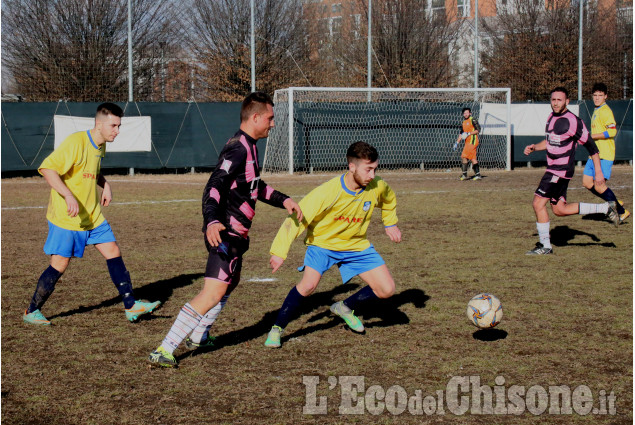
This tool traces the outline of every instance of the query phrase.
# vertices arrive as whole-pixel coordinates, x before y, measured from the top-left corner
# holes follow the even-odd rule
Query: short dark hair
[[[124,115],[122,108],[113,103],[107,102],[101,104],[97,107],[96,114],[96,118],[101,115],[105,117],[108,115],[113,115],[122,118]]]
[[[252,92],[243,100],[241,108],[240,116],[241,122],[245,122],[255,113],[261,112],[266,105],[271,105],[273,108],[274,104],[272,98],[267,94],[263,92]]]
[[[469,111],[471,115],[471,109],[468,107],[464,107],[466,108],[463,108],[461,113],[463,114],[465,111]]]
[[[569,99],[569,95],[568,91],[565,87],[559,86],[555,88],[550,92],[550,97],[555,92],[561,92],[565,94],[565,98],[568,99]]]
[[[347,151],[346,156],[349,163],[357,159],[364,159],[373,162],[377,161],[378,157],[378,153],[376,149],[368,143],[361,141],[357,141],[350,145]]]
[[[601,83],[596,83],[593,85],[591,93],[594,93],[598,91],[604,93],[605,95],[608,94],[608,89],[606,84],[599,82]]]

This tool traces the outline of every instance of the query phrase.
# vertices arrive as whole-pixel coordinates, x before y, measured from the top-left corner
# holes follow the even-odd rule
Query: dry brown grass
[[[252,247],[245,257],[243,279],[212,331],[217,336],[218,348],[207,352],[178,350],[179,370],[150,370],[144,358],[162,341],[182,305],[194,296],[201,287],[206,254],[202,240],[200,198],[208,175],[111,176],[115,203],[104,211],[116,234],[139,298],[163,301],[164,306],[151,317],[136,324],[128,324],[103,260],[93,248],[73,262],[42,311],[55,325],[45,329],[24,325],[20,317],[48,260],[41,251],[46,234],[45,208],[47,198],[48,188],[41,178],[2,180],[2,422],[8,424],[55,424],[326,423],[504,423],[509,424],[632,423],[632,357],[633,234],[632,219],[618,229],[600,218],[575,216],[551,219],[555,256],[534,259],[523,254],[537,242],[531,198],[543,170],[522,169],[511,172],[484,172],[485,180],[458,182],[456,174],[398,173],[383,175],[398,194],[400,225],[405,241],[393,245],[384,234],[377,213],[368,235],[388,264],[399,287],[394,298],[361,311],[368,329],[365,335],[354,335],[328,313],[328,306],[360,288],[361,280],[342,286],[335,270],[329,271],[299,317],[288,326],[281,350],[267,350],[262,343],[287,292],[300,276],[294,268],[301,263],[305,249],[297,240],[283,269],[272,277],[268,267],[268,248],[285,213],[260,203],[252,232]],[[614,391],[618,415],[456,415],[449,413],[422,418],[406,412],[395,418],[390,414],[339,415],[340,390],[328,388],[328,376],[365,376],[366,387],[401,385],[410,396],[420,389],[425,397],[445,388],[452,376],[480,375],[481,384],[493,387],[496,376],[504,376],[506,386],[588,385],[597,397],[599,390]],[[483,337],[465,319],[465,303],[478,292],[492,292],[502,300],[505,316],[493,338]],[[298,199],[330,176],[265,176],[269,184]],[[302,415],[306,392],[302,376],[319,376],[318,396],[328,396],[328,415]],[[611,185],[628,206],[633,206],[631,166],[616,167]],[[579,170],[568,191],[570,200],[597,201],[581,187]],[[249,280],[276,277],[275,283]]]

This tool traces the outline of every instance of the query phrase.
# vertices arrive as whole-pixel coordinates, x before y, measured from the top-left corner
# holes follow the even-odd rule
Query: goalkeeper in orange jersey
[[[462,175],[460,176],[460,180],[468,180],[467,174],[469,162],[472,161],[472,167],[475,173],[472,179],[475,180],[479,180],[482,178],[480,172],[479,165],[477,159],[477,148],[479,144],[479,134],[481,129],[479,123],[471,114],[471,109],[466,107],[462,109],[463,120],[461,128],[461,132],[457,138],[457,145],[463,140],[465,144],[461,155],[462,165]]]
[[[306,229],[305,243],[307,247],[303,268],[303,276],[300,282],[290,290],[282,305],[274,325],[268,335],[265,346],[275,348],[281,347],[280,337],[286,326],[292,319],[305,298],[313,293],[320,281],[323,273],[334,265],[338,266],[343,284],[358,275],[367,285],[346,299],[330,306],[331,312],[341,317],[352,330],[359,333],[364,332],[364,326],[354,312],[361,304],[374,300],[392,297],[395,290],[395,283],[384,261],[367,239],[366,234],[373,210],[377,207],[381,209],[386,233],[393,242],[400,243],[402,234],[397,225],[396,196],[387,183],[375,174],[378,164],[378,154],[375,148],[362,141],[351,144],[347,152],[348,172],[324,183],[313,190],[299,202],[305,217],[300,223],[291,216],[284,221],[272,244],[270,263],[274,273],[281,267],[293,241]]]

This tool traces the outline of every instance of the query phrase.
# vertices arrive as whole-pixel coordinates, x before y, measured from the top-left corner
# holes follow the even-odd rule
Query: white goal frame
[[[493,168],[511,170],[511,88],[363,88],[341,87],[291,87],[286,89],[276,90],[274,97],[274,112],[275,126],[270,132],[267,142],[263,164],[263,172],[285,172],[292,174],[297,171],[294,157],[298,135],[296,111],[296,103],[299,97],[301,103],[319,105],[321,101],[353,104],[372,103],[378,98],[383,102],[391,102],[396,103],[409,96],[414,96],[418,93],[438,94],[442,101],[468,105],[486,105],[479,100],[489,96],[504,96],[505,101],[493,104],[496,111],[489,123],[481,117],[477,117],[482,128],[481,139],[490,132],[504,138],[505,148],[500,151],[500,165]],[[458,136],[461,120],[460,105],[456,114],[456,135]],[[357,100],[351,102],[337,97],[339,93],[355,96]],[[453,101],[453,94],[458,98],[462,96],[460,101]],[[416,101],[409,97],[407,101],[412,105]],[[304,171],[310,173],[314,172],[312,167]],[[428,170],[422,162],[419,168]],[[279,152],[273,153],[274,145]],[[424,105],[425,99],[417,101]],[[311,100],[308,96],[313,96],[316,100]],[[281,144],[287,148],[287,154]],[[471,101],[465,100],[468,95]],[[410,165],[404,168],[415,168]],[[346,165],[340,160],[342,166]],[[433,105],[438,103],[428,102]]]

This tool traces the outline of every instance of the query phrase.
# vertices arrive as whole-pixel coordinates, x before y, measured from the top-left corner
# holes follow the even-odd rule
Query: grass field
[[[2,424],[282,424],[313,423],[336,424],[440,423],[463,424],[624,424],[633,422],[633,219],[616,228],[599,216],[553,218],[551,224],[555,255],[537,258],[524,255],[537,241],[531,198],[544,169],[521,169],[510,172],[487,172],[483,181],[457,181],[458,173],[392,173],[382,175],[397,193],[402,243],[393,245],[384,233],[378,212],[368,236],[386,261],[398,285],[395,297],[359,311],[368,329],[364,335],[354,334],[328,312],[329,305],[361,288],[359,277],[343,286],[335,269],[328,272],[298,319],[289,324],[280,351],[262,346],[284,297],[301,275],[295,271],[304,255],[303,243],[296,241],[282,270],[273,276],[268,268],[269,247],[285,212],[259,203],[244,264],[242,280],[213,329],[218,347],[207,351],[188,351],[182,345],[176,353],[181,367],[172,370],[150,369],[145,358],[161,342],[182,306],[201,289],[206,256],[201,230],[200,196],[208,174],[110,176],[115,202],[104,211],[115,232],[139,299],[161,300],[164,306],[145,321],[128,323],[102,257],[91,247],[82,259],[74,259],[42,311],[54,324],[45,329],[23,324],[21,316],[48,261],[42,251],[47,229],[45,214],[49,188],[42,178],[2,179]],[[494,332],[477,331],[465,318],[466,301],[481,291],[498,295],[504,307],[504,319]],[[268,183],[298,200],[331,176],[265,176]],[[467,379],[473,383],[458,390],[468,403],[482,401],[490,390],[508,414],[480,414],[468,405],[451,405],[453,385]],[[632,166],[617,166],[610,185],[628,207],[633,207]],[[572,414],[554,414],[548,394],[556,385],[575,393]],[[568,192],[569,201],[599,201],[582,188],[579,168]],[[346,396],[347,385],[364,379],[355,400]],[[346,404],[361,407],[361,414],[346,414]],[[318,413],[324,401],[326,414]]]

